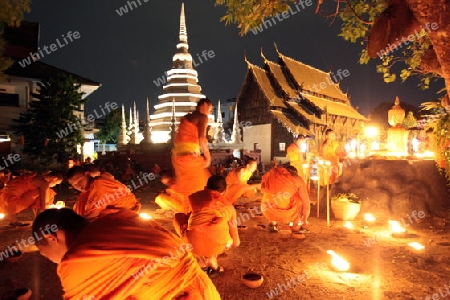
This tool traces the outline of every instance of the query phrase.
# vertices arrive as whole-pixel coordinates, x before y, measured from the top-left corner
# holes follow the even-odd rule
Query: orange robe
[[[89,219],[95,218],[102,214],[106,214],[117,211],[117,209],[123,209],[123,208],[132,210],[136,212],[140,209],[141,205],[129,188],[120,182],[112,178],[109,173],[104,175],[103,173],[94,179],[90,187],[87,191],[81,193],[78,198],[73,208],[74,211],[78,214]]]
[[[226,178],[227,188],[224,196],[227,200],[227,203],[234,204],[241,196],[252,197],[256,192],[256,190],[251,188],[247,183],[251,177],[253,173],[246,170],[242,166],[234,169],[228,174]]]
[[[19,213],[24,210],[30,208],[40,208],[40,189],[33,184],[36,174],[31,175],[24,175],[12,180],[3,188],[2,192],[3,204],[6,214],[10,215]],[[56,193],[50,187],[47,192],[48,198],[45,204],[46,206],[52,204]]]
[[[172,164],[175,171],[175,184],[171,187],[173,191],[181,195],[182,201],[183,202],[181,206],[183,210],[178,210],[181,212],[186,213],[190,211],[188,196],[196,192],[204,189],[210,176],[210,173],[208,169],[204,167],[205,161],[204,157],[200,155],[200,151],[198,131],[196,125],[190,122],[186,118],[182,118],[174,141],[174,147],[172,151]],[[174,200],[170,197],[162,198],[161,201],[169,202]]]
[[[301,152],[299,147],[294,143],[291,143],[286,150],[286,156],[290,161],[290,165],[296,168],[297,171],[299,176],[303,178],[304,176],[303,172],[303,168],[302,166],[305,161],[303,158],[303,153]]]
[[[322,146],[322,156],[324,160],[330,161],[331,165],[331,171],[329,175],[329,184],[333,184],[336,181],[337,177],[341,175],[341,173],[339,163],[339,156],[338,154],[339,144],[338,142],[333,140],[332,142],[324,146]],[[320,184],[322,185],[326,185],[328,181],[324,180],[320,180]],[[319,177],[323,179],[324,179],[324,176]]]
[[[236,212],[233,206],[225,203],[227,202],[220,193],[216,191],[206,189],[192,194],[189,198],[192,208],[192,212],[189,218],[186,235],[188,242],[192,245],[194,255],[210,257],[221,254],[225,249],[227,244],[232,242],[230,234],[229,221],[236,220]]]
[[[202,271],[191,252],[190,246],[182,243],[180,239],[153,220],[142,220],[134,213],[128,210],[123,210],[117,213],[104,216],[87,225],[80,233],[75,242],[65,255],[56,269],[63,288],[65,300],[91,299],[102,300],[145,300],[149,299],[168,300],[213,300],[220,299],[220,295],[206,273]]]
[[[302,197],[307,197],[306,187],[301,177],[291,175],[284,167],[277,167],[262,176],[261,191],[264,194],[261,202],[261,211],[264,216],[271,221],[287,223],[294,221],[298,217],[301,212],[302,206]]]

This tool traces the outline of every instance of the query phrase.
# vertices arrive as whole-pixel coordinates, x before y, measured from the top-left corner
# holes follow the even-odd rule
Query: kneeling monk
[[[141,205],[129,188],[120,182],[112,178],[112,176],[108,173],[101,173],[101,175],[94,178],[91,175],[86,169],[80,166],[75,166],[68,171],[67,176],[68,181],[73,187],[81,192],[73,208],[75,212],[84,217],[91,219],[98,217],[100,215],[106,214],[117,211],[117,209],[129,209],[138,213]]]
[[[225,191],[226,185],[225,179],[221,176],[217,175],[213,175],[208,180],[206,188],[189,196],[190,203],[192,207],[192,212],[189,217],[184,218],[185,224],[180,216],[185,214],[177,214],[175,220],[180,224],[175,223],[176,230],[192,245],[194,254],[196,255],[200,265],[212,278],[223,273],[223,269],[217,265],[217,256],[223,252],[227,246],[231,246],[235,247],[239,246],[240,242],[237,226],[236,212],[233,206],[227,203],[222,194]]]
[[[307,227],[310,210],[310,202],[304,181],[297,173],[297,171],[292,165],[285,168],[279,166],[271,170],[262,177],[261,190],[263,197],[261,203],[261,213],[270,221],[269,230],[274,231],[278,231],[277,222],[288,223],[293,222],[294,226],[293,230],[298,230],[302,224]]]
[[[129,210],[121,210],[116,213],[109,214],[90,222],[68,208],[46,210],[37,217],[33,224],[32,235],[41,254],[57,264],[57,273],[60,279],[66,300],[90,299],[127,300],[145,300],[149,299],[168,300],[215,300],[221,298],[214,285],[198,265],[190,250],[189,245],[183,244],[180,239],[153,220],[143,220],[135,213]]]

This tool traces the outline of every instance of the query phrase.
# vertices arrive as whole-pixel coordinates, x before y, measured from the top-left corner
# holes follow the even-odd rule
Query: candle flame
[[[368,222],[373,222],[377,219],[374,217],[373,216],[373,215],[369,213],[365,213],[364,216],[364,220]]]
[[[57,201],[56,204],[53,204],[49,205],[49,208],[53,208],[60,209],[65,207],[66,206],[64,201]]]
[[[344,259],[338,255],[332,250],[327,250],[327,254],[331,255],[332,258],[331,262],[334,268],[339,271],[345,271],[349,270],[350,266],[350,264]]]
[[[5,218],[5,214],[4,213],[0,213],[0,219],[4,219]]]
[[[409,246],[417,250],[421,250],[425,248],[426,247],[417,242],[410,242],[412,243],[408,243],[408,247]]]
[[[406,232],[406,229],[402,227],[398,221],[389,220],[388,222],[390,226],[390,230],[394,233],[402,233]]]
[[[353,225],[350,221],[346,221],[343,226],[348,229],[353,229]]]
[[[153,219],[152,218],[152,216],[151,216],[146,213],[139,213],[139,216],[144,219],[147,220]]]

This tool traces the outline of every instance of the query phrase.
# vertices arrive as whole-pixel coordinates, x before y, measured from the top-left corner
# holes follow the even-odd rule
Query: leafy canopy
[[[28,110],[20,114],[19,119],[14,120],[18,125],[14,125],[15,133],[24,137],[24,147],[23,152],[33,158],[38,159],[44,163],[50,163],[56,158],[63,162],[61,157],[77,157],[77,145],[82,145],[84,141],[82,134],[83,125],[85,125],[85,121],[76,116],[73,112],[81,111],[82,105],[88,100],[83,98],[83,94],[80,90],[80,84],[76,83],[72,77],[60,74],[55,77],[46,79],[38,83],[38,93],[32,95],[35,99],[29,103],[30,106]]]

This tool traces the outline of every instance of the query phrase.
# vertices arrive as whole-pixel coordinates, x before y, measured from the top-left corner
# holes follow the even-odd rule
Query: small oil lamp
[[[350,263],[338,255],[332,250],[327,250],[327,254],[329,254],[332,258],[331,263],[334,269],[338,271],[344,272],[349,270],[350,268]]]

